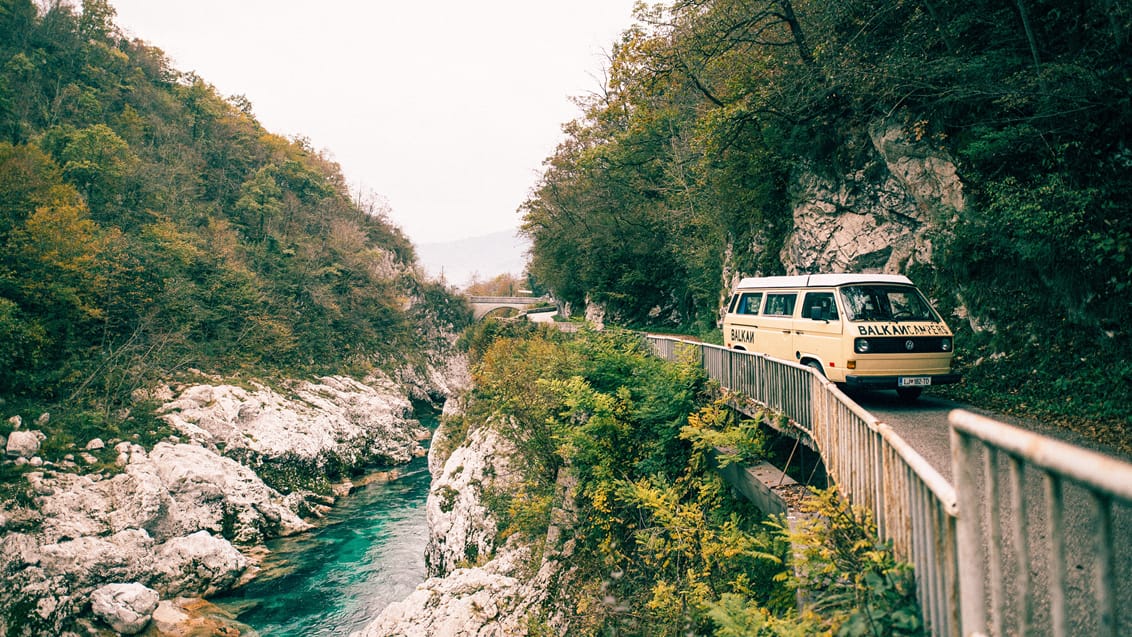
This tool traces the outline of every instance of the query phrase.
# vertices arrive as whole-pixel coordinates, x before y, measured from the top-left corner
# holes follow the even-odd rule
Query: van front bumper
[[[894,389],[899,387],[899,378],[904,377],[919,377],[930,376],[930,386],[958,383],[962,378],[961,374],[955,373],[947,374],[923,375],[909,374],[902,376],[872,376],[846,375],[845,385],[851,388],[874,389]]]

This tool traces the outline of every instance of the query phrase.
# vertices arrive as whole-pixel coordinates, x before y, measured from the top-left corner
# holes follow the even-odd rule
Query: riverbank
[[[279,390],[260,385],[234,386],[215,381],[153,391],[163,405],[160,413],[175,432],[148,449],[127,440],[80,440],[70,466],[47,462],[37,454],[41,445],[58,444],[18,421],[5,443],[11,466],[35,468],[18,475],[27,488],[15,485],[22,496],[6,502],[0,516],[0,635],[78,635],[111,628],[122,635],[145,631],[154,615],[177,615],[169,604],[176,598],[208,597],[247,581],[256,571],[264,542],[308,531],[318,518],[330,515],[337,497],[350,489],[350,480],[375,468],[405,463],[426,453],[420,442],[428,433],[412,415],[411,393],[422,392],[377,376],[361,382],[343,377],[288,383]],[[460,365],[444,372],[446,389],[459,384]]]

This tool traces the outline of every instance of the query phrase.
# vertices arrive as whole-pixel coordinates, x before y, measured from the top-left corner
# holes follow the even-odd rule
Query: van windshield
[[[940,322],[939,317],[919,291],[915,287],[888,285],[862,285],[841,287],[841,292],[849,319],[853,321],[923,321]]]

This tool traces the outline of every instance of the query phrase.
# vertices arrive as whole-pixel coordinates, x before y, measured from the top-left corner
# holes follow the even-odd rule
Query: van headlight
[[[945,352],[951,351],[952,347],[952,343],[950,338],[942,338],[941,341],[941,350]]]
[[[868,340],[863,338],[855,339],[855,351],[858,353],[868,353],[870,348]]]

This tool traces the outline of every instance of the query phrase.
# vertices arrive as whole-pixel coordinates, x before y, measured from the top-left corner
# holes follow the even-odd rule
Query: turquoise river
[[[427,535],[425,504],[430,482],[426,459],[419,458],[393,472],[392,479],[375,481],[344,498],[308,533],[268,542],[270,553],[262,564],[263,570],[249,585],[210,600],[254,630],[245,634],[266,637],[298,637],[345,636],[364,627],[390,603],[407,597],[425,578],[424,551]]]

